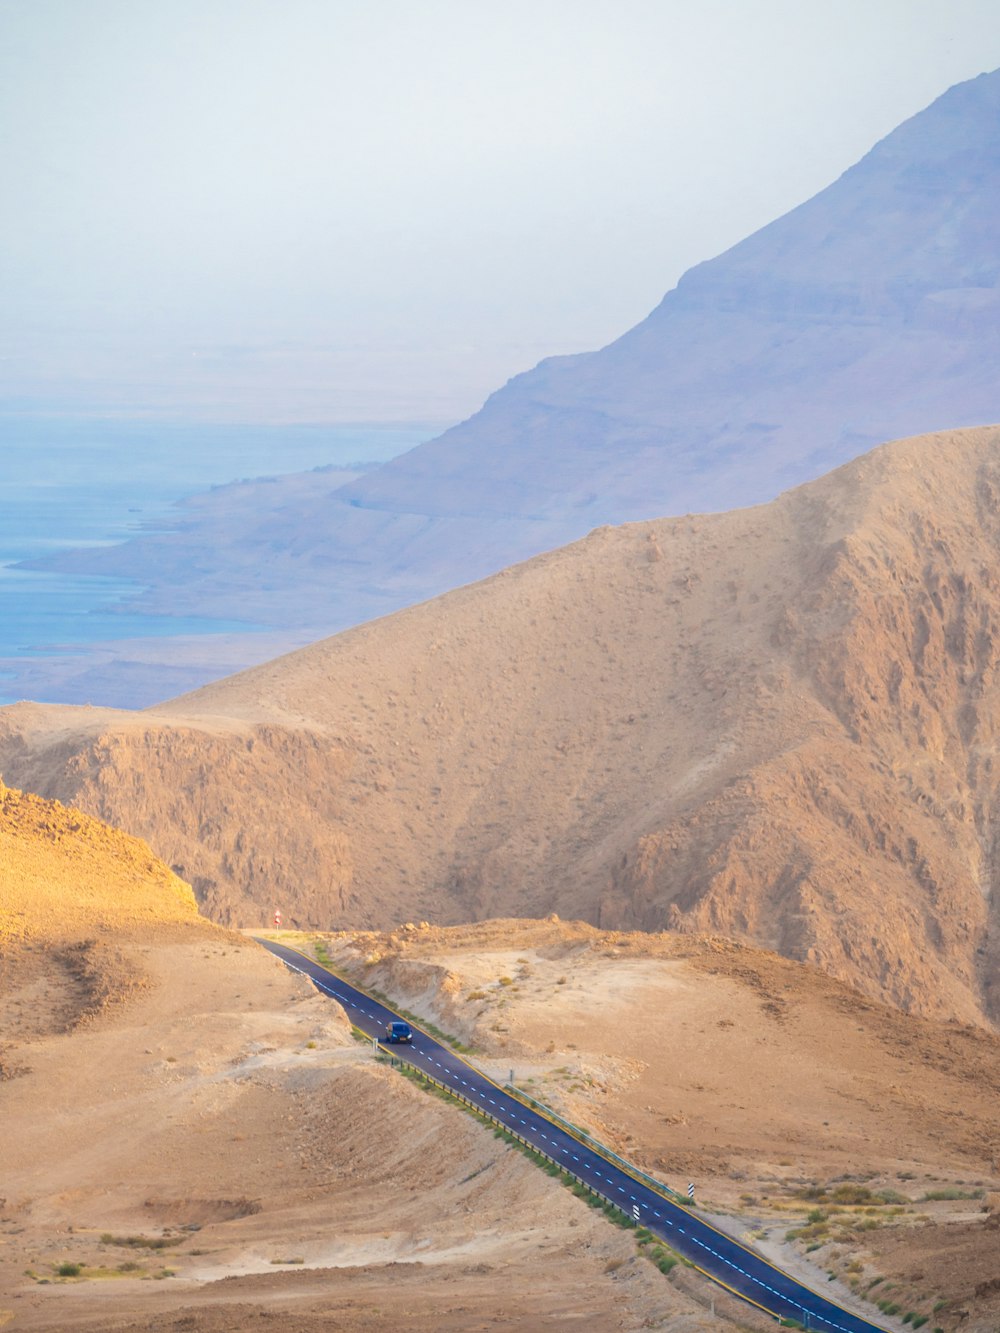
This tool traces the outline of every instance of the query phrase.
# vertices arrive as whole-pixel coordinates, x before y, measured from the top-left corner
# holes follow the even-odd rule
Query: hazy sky
[[[489,391],[545,355],[602,346],[644,316],[692,263],[711,257],[828,184],[892,128],[955,83],[1000,65],[1000,7],[995,0],[358,0],[0,0],[0,407],[235,420],[455,420],[475,410]]]

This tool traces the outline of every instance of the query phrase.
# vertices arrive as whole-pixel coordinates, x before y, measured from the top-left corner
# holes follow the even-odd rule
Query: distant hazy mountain
[[[1000,70],[955,87],[891,134],[827,190],[722,255],[689,271],[646,320],[602,351],[548,360],[508,383],[472,419],[349,485],[303,497],[301,478],[269,483],[258,512],[251,496],[221,495],[180,532],[65,559],[63,567],[132,576],[150,585],[150,610],[230,616],[236,607],[250,620],[319,635],[435,594],[585,534],[596,525],[695,511],[715,511],[762,501],[894,437],[1000,420],[1000,77]],[[155,676],[142,679],[143,702],[156,698]],[[82,698],[102,696],[92,677]],[[248,639],[245,661],[261,657]]]
[[[492,396],[479,415],[343,490],[340,499],[367,512],[432,520],[407,557],[408,567],[432,563],[439,525],[476,523],[483,535],[473,550],[504,544],[506,557],[580,534],[596,524],[685,512],[719,510],[766,499],[892,437],[1000,419],[1000,226],[1000,77],[999,71],[956,87],[890,135],[826,191],[720,256],[689,271],[645,321],[602,351],[545,361]],[[352,524],[337,522],[341,541],[348,542]]]

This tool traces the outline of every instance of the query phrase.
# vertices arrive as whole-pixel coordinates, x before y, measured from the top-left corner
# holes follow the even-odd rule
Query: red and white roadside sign
[[[282,916],[280,911],[276,910],[274,914],[274,922],[275,928],[280,928],[282,921]]]

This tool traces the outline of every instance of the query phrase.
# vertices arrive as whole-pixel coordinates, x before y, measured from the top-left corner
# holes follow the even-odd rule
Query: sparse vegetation
[[[846,1207],[877,1206],[887,1202],[883,1194],[873,1193],[866,1185],[852,1182],[845,1182],[835,1186],[832,1190],[827,1186],[819,1185],[812,1185],[796,1191],[794,1197],[809,1201]],[[897,1195],[891,1202],[910,1202]]]
[[[185,1236],[172,1236],[150,1237],[139,1235],[116,1236],[110,1233],[102,1233],[100,1238],[102,1244],[122,1247],[139,1248],[153,1250],[160,1250],[182,1244],[186,1238]]]

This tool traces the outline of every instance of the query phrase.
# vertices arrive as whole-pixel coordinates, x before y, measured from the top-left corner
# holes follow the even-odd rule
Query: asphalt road
[[[383,1048],[419,1068],[519,1136],[605,1198],[618,1205],[636,1221],[726,1289],[778,1318],[794,1319],[807,1328],[825,1333],[869,1333],[882,1328],[843,1308],[766,1262],[752,1251],[592,1150],[560,1126],[524,1105],[455,1052],[414,1025],[414,1043]],[[256,941],[345,1007],[353,1024],[369,1036],[382,1036],[387,1023],[401,1016],[293,948],[260,937]]]

